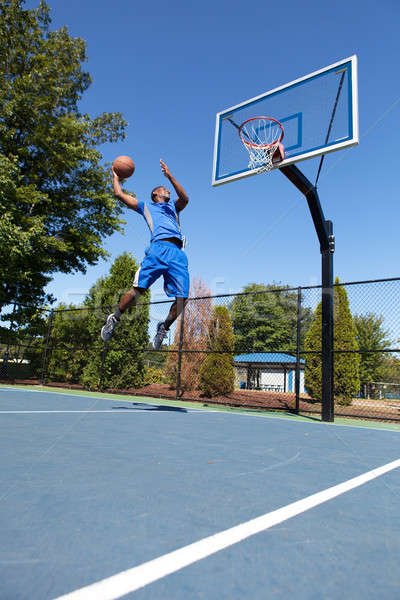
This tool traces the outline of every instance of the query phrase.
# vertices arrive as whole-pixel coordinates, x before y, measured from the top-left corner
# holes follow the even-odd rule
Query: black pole
[[[8,341],[5,352],[3,356],[2,363],[0,371],[0,378],[5,379],[9,378],[8,377],[8,369],[9,349],[9,343]]]
[[[9,356],[10,340],[11,332],[13,328],[14,322],[14,317],[16,310],[17,304],[15,301],[13,308],[13,310],[9,327],[8,334],[7,343],[5,353],[3,359],[1,370],[1,377],[8,378],[8,364]]]
[[[290,166],[281,167],[280,170],[295,186],[306,197],[309,208],[320,244],[321,252],[329,248],[329,234],[316,188],[295,165],[288,165]]]
[[[180,326],[180,338],[179,342],[178,361],[177,379],[176,390],[176,400],[178,400],[180,396],[181,378],[182,351],[183,347],[184,326],[184,322],[185,308],[186,303],[184,301],[181,315]]]
[[[334,240],[332,222],[325,220],[317,191],[315,187],[295,165],[280,167],[280,170],[306,198],[320,245],[320,249],[322,256],[322,399],[322,420],[332,422],[334,417],[333,372],[333,264]]]
[[[332,246],[322,252],[322,421],[334,422],[334,409],[333,362],[334,358],[333,351],[333,312],[334,308],[333,295],[333,229],[331,221],[326,221],[326,223]]]
[[[298,288],[297,299],[297,333],[296,352],[295,391],[296,396],[295,405],[295,410],[298,414],[299,411],[300,395],[300,356],[301,334],[301,303],[302,299],[301,292],[301,288]]]
[[[104,342],[102,351],[101,360],[100,372],[98,388],[98,392],[102,392],[103,388],[104,372],[105,359],[107,354],[107,342]]]
[[[49,344],[50,337],[51,333],[52,325],[54,314],[54,309],[52,309],[49,316],[48,326],[46,336],[45,347],[43,356],[41,376],[41,385],[44,385],[45,383],[47,367],[47,359]]]

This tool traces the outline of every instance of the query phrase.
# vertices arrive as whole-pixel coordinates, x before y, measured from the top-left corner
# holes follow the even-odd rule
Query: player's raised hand
[[[160,165],[163,173],[168,179],[171,175],[171,174],[167,166],[163,160],[161,158],[160,161]]]
[[[111,169],[113,177],[113,179],[119,181],[119,177],[115,170],[113,166],[112,165]]]

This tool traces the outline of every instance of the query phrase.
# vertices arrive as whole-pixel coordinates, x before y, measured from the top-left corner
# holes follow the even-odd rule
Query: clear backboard
[[[218,185],[255,174],[257,170],[249,166],[249,155],[239,136],[239,127],[248,119],[262,116],[275,119],[282,124],[284,131],[283,144],[286,156],[277,166],[284,166],[358,144],[358,102],[357,79],[357,59],[355,55],[343,60],[218,113],[216,119],[216,123],[212,185]]]

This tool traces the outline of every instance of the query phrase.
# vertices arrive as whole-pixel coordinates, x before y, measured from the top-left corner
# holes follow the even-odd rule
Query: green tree
[[[382,377],[382,381],[399,385],[400,383],[400,360],[398,355],[384,354],[384,360]],[[399,391],[399,388],[396,388],[396,391]]]
[[[213,309],[209,325],[208,348],[212,353],[208,354],[200,368],[200,377],[199,386],[205,396],[212,397],[229,394],[234,390],[234,383],[235,377],[233,353],[234,351],[234,337],[229,310],[223,306],[217,306]]]
[[[36,273],[30,268],[31,262],[30,255],[34,245],[39,246],[40,240],[44,233],[44,228],[40,219],[22,219],[16,198],[17,192],[18,168],[15,159],[10,160],[0,154],[0,212],[2,216],[0,223],[0,275],[2,282],[0,286],[0,311],[3,305],[15,301],[29,304],[33,300],[43,300],[44,296],[43,289],[49,279],[40,274]],[[17,315],[18,322],[21,315]]]
[[[2,315],[3,321],[8,321],[6,325],[0,327],[0,356],[3,360],[0,371],[2,376],[7,377],[23,378],[40,376],[44,343],[47,327],[47,318],[48,312],[36,307],[26,307],[23,309],[15,305]]]
[[[96,339],[94,346],[88,330],[88,311],[84,310],[82,306],[60,304],[54,312],[51,318],[51,335],[48,349],[47,372],[47,379],[56,382],[81,383],[83,369],[93,357],[93,352],[97,346],[99,352],[102,348]]]
[[[347,293],[344,287],[339,285],[340,280],[336,279],[334,290],[334,350],[343,352],[336,353],[334,359],[334,396],[337,403],[343,405],[350,405],[354,395],[359,391],[360,385],[359,371],[360,357],[358,353],[350,352],[358,350],[356,335],[356,330],[350,310]],[[322,392],[322,303],[318,304],[314,314],[314,320],[306,336],[305,343],[306,356],[305,377],[305,384],[307,391],[312,397],[320,399]]]
[[[235,337],[235,352],[265,352],[277,350],[292,350],[296,347],[297,333],[297,316],[298,302],[297,293],[275,285],[263,285],[254,283],[243,287],[244,295],[240,295],[234,298],[230,305],[230,309]],[[301,328],[302,340],[312,321],[312,311],[304,306],[301,310]]]
[[[372,382],[380,382],[384,380],[386,363],[384,354],[379,351],[389,347],[390,341],[387,337],[389,333],[382,328],[383,318],[372,313],[368,313],[365,315],[354,315],[354,322],[356,329],[356,337],[360,350],[363,350],[360,356],[360,379],[363,393],[366,397],[370,396]]]
[[[143,351],[147,346],[149,340],[148,333],[150,292],[146,292],[142,297],[138,305],[129,309],[122,315],[120,323],[114,335],[108,343],[102,373],[102,388],[126,389],[130,387],[139,387],[143,384],[146,372]],[[125,252],[114,261],[108,276],[97,281],[89,292],[85,305],[92,308],[99,306],[112,308],[118,303],[122,294],[132,287],[132,282],[138,266],[133,256]],[[85,385],[93,386],[100,378],[102,360],[103,356],[96,352],[95,358],[87,365],[84,371],[82,380]],[[110,311],[93,311],[89,313],[88,329],[92,337],[99,339],[101,327]]]
[[[108,315],[119,301],[121,295],[131,287],[137,265],[133,255],[124,253],[112,263],[109,275],[98,280],[91,289],[82,306],[78,307],[70,306],[68,311],[55,312],[52,329],[50,358],[48,369],[48,378],[82,384],[89,389],[97,389],[101,383],[103,388],[118,389],[126,389],[130,387],[140,387],[145,380],[146,370],[144,362],[144,350],[148,344],[149,300],[149,293],[144,294],[140,304],[124,313],[113,337],[104,348],[100,335],[100,331]]]
[[[79,111],[79,102],[91,83],[90,75],[81,66],[86,60],[85,40],[70,37],[66,26],[54,32],[50,30],[50,9],[43,0],[37,9],[24,10],[24,0],[0,0],[0,212],[2,216],[0,227],[0,306],[17,301],[21,304],[36,303],[46,300],[44,288],[55,272],[85,271],[87,265],[92,265],[107,254],[102,245],[102,240],[121,228],[120,210],[113,197],[108,169],[101,163],[100,144],[124,139],[126,123],[120,113],[104,113],[93,118]]]

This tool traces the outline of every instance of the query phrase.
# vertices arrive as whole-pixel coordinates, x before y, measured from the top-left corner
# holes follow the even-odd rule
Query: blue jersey
[[[178,216],[175,207],[175,202],[171,198],[168,202],[158,203],[154,202],[146,203],[142,201],[138,201],[137,212],[143,216],[151,232],[151,242],[155,242],[164,239],[173,237],[183,241],[183,237],[181,233]]]

